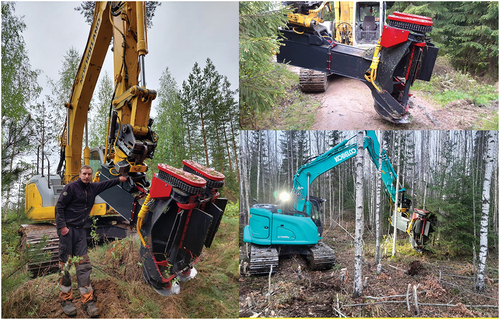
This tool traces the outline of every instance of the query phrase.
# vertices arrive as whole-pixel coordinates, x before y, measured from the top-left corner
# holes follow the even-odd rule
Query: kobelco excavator
[[[310,194],[310,186],[317,177],[357,155],[357,144],[350,142],[353,137],[343,141],[328,151],[303,165],[299,168],[293,179],[293,188],[289,199],[282,199],[281,205],[267,204],[256,204],[250,209],[249,224],[244,227],[243,241],[251,244],[249,270],[251,274],[269,273],[272,265],[274,271],[279,266],[279,255],[300,254],[305,256],[310,268],[314,270],[329,269],[335,264],[335,251],[321,241],[323,230],[321,205],[326,200],[315,197]],[[414,249],[422,252],[426,241],[433,230],[430,220],[430,212],[414,208],[411,218],[410,213],[412,202],[405,195],[406,189],[396,185],[397,175],[389,160],[385,150],[382,150],[382,158],[381,179],[392,208],[396,205],[399,213],[396,227],[409,234],[410,241]],[[366,131],[366,136],[364,140],[364,146],[378,170],[380,145],[374,131]]]
[[[174,279],[187,280],[197,275],[194,265],[199,259],[203,246],[210,247],[219,226],[228,200],[221,198],[218,190],[224,186],[224,175],[190,160],[185,160],[183,170],[164,164],[158,164],[159,171],[150,183],[146,175],[148,168],[144,161],[153,158],[159,136],[151,129],[154,120],[149,117],[152,102],[156,97],[156,91],[146,88],[145,73],[145,56],[148,52],[147,46],[145,2],[97,2],[87,44],[74,82],[70,99],[66,105],[67,117],[60,139],[61,155],[56,175],[45,174],[34,176],[28,181],[26,189],[26,214],[36,221],[54,221],[54,209],[63,185],[76,179],[82,163],[82,147],[90,101],[111,41],[114,55],[114,74],[115,92],[111,98],[106,146],[90,150],[87,145],[83,148],[84,164],[90,164],[95,174],[94,181],[113,179],[126,174],[128,180],[100,194],[90,215],[99,217],[97,225],[92,226],[102,238],[124,238],[128,233],[115,222],[121,221],[130,226],[135,226],[141,241],[140,254],[144,277],[159,294],[168,295],[179,293],[180,287]],[[45,233],[51,240],[51,245],[46,249],[52,251],[57,263],[57,237],[54,225],[24,226],[26,245],[33,247]],[[32,265],[30,270],[35,271],[40,265]],[[92,225],[88,222],[86,226],[89,234]]]
[[[397,12],[387,17],[388,25],[383,25],[382,34],[374,48],[366,49],[357,48],[350,45],[337,42],[325,26],[321,25],[323,21],[322,14],[324,10],[332,10],[329,1],[287,1],[283,4],[290,6],[294,11],[288,15],[288,26],[280,31],[282,45],[276,61],[320,72],[313,73],[301,83],[312,91],[326,91],[326,76],[334,74],[360,80],[370,88],[374,101],[374,106],[378,114],[385,119],[394,123],[410,123],[408,111],[409,107],[410,88],[417,79],[425,81],[430,80],[437,55],[439,49],[433,45],[427,35],[432,29],[433,23],[431,18],[415,15]],[[381,20],[378,27],[381,28]]]

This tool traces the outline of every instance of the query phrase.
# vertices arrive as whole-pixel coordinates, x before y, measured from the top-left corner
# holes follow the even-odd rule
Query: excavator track
[[[42,273],[51,271],[59,268],[59,238],[57,234],[57,230],[55,226],[51,224],[41,224],[27,225],[25,224],[20,227],[19,232],[21,235],[21,248],[23,251],[28,250],[29,254],[33,253],[37,245],[43,241],[46,236],[46,245],[35,254],[33,258],[30,258],[27,264],[27,270],[31,272],[34,277]]]
[[[327,88],[328,83],[327,79],[327,75],[326,73],[313,70],[309,69],[305,69],[301,68],[300,70],[299,81],[300,87],[302,92],[325,92]]]
[[[310,252],[306,257],[311,270],[321,270],[330,269],[335,263],[335,254],[333,249],[332,249],[323,242],[320,242],[315,245],[309,248]]]
[[[275,272],[279,264],[279,255],[278,251],[276,247],[266,246],[261,246],[252,244],[251,247],[250,258],[249,271],[251,275],[260,274],[268,274],[272,265],[273,268],[273,272]]]

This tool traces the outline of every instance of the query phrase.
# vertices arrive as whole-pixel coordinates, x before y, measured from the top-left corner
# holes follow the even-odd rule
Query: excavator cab
[[[310,196],[311,210],[311,218],[316,225],[318,229],[318,233],[320,237],[322,236],[323,232],[323,214],[322,205],[326,200],[327,199],[323,199],[312,196]]]
[[[354,34],[355,46],[361,46],[368,45],[375,46],[381,34],[382,27],[384,24],[384,20],[385,12],[383,2],[357,2],[355,6],[354,18],[355,22]]]

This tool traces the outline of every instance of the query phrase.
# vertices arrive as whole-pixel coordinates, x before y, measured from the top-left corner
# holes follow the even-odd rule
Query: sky
[[[184,1],[182,2],[163,2],[156,10],[152,26],[148,31],[148,46],[149,52],[145,59],[146,80],[147,88],[158,90],[160,77],[167,66],[180,89],[183,80],[186,80],[195,62],[204,68],[206,59],[210,58],[220,74],[227,76],[233,90],[238,89],[238,2],[218,2],[206,1],[198,2]],[[43,87],[47,87],[47,77],[57,82],[65,53],[73,46],[82,55],[86,45],[90,29],[82,14],[73,9],[81,3],[76,1],[63,2],[55,1],[17,1],[15,15],[19,17],[24,16],[23,20],[27,27],[23,34],[32,68],[42,70],[37,82]],[[113,61],[112,52],[108,51],[101,75],[106,71],[113,78]],[[38,98],[40,103],[50,91],[46,90]]]

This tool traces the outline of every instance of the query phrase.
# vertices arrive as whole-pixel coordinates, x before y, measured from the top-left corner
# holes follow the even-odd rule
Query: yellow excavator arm
[[[151,158],[156,146],[156,135],[151,130],[151,121],[149,117],[152,102],[156,97],[156,92],[145,88],[144,57],[147,53],[145,2],[97,2],[91,29],[85,50],[77,72],[70,99],[65,105],[67,112],[67,118],[60,142],[65,161],[64,184],[76,179],[81,165],[83,140],[89,106],[109,45],[113,39],[114,76],[115,90],[112,102],[112,111],[108,123],[108,136],[105,154],[105,161],[110,160],[114,167],[113,175],[147,171],[147,167],[144,163],[145,158]],[[88,164],[90,153],[89,147],[85,144],[84,155],[85,163]],[[58,173],[63,168],[60,162]]]

